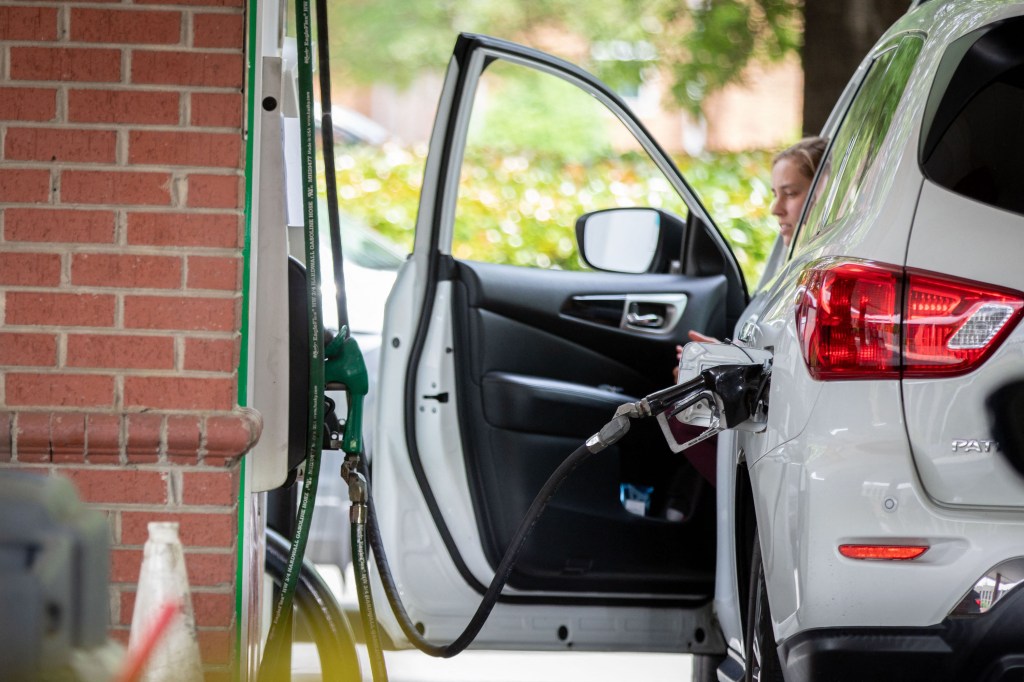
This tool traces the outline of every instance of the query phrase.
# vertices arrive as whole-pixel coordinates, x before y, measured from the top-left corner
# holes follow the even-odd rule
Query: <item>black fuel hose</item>
[[[353,564],[359,597],[360,613],[373,682],[387,682],[388,678],[385,664],[376,614],[372,597],[368,563],[367,533],[365,519],[359,520],[353,519],[351,526],[351,537]]]
[[[372,495],[368,496],[368,532],[370,544],[388,601],[404,634],[415,647],[432,657],[449,658],[461,653],[476,637],[492,611],[532,530],[550,501],[564,481],[593,454],[597,453],[618,440],[628,431],[630,422],[627,416],[617,416],[601,430],[567,457],[549,477],[535,497],[513,536],[485,594],[473,617],[459,637],[449,644],[436,644],[428,641],[416,628],[403,605],[387,560],[373,502]],[[365,468],[365,462],[360,457],[361,467]]]
[[[344,273],[344,263],[339,214],[333,128],[329,44],[329,28],[327,0],[316,0],[315,6],[317,31],[317,45],[321,107],[321,130],[327,212],[335,289],[335,303],[337,311],[338,329],[348,328],[349,324]]]

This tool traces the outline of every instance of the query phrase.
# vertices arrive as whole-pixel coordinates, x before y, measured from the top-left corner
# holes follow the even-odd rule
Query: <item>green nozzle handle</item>
[[[362,423],[364,399],[368,391],[368,376],[363,356],[356,340],[349,335],[347,328],[343,327],[338,334],[325,348],[325,385],[342,384],[347,393],[347,412],[342,449],[345,453],[358,454],[363,451]]]

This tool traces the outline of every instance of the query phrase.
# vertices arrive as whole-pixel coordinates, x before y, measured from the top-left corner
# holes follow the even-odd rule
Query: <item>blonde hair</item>
[[[776,154],[772,161],[772,166],[784,159],[791,159],[795,161],[800,172],[809,179],[813,179],[815,173],[822,160],[828,140],[822,137],[815,136],[805,138]]]

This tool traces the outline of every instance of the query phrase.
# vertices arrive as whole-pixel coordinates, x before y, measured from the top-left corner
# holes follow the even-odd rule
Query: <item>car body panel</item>
[[[745,312],[736,335],[775,352],[768,426],[763,434],[736,432],[731,459],[745,461],[749,467],[776,639],[781,643],[815,629],[880,626],[930,627],[942,622],[981,576],[998,563],[1020,553],[1024,517],[1013,510],[1024,502],[1022,482],[996,451],[955,455],[949,450],[953,438],[990,440],[983,400],[997,388],[1024,373],[1020,353],[1022,333],[1018,328],[977,373],[955,379],[917,379],[868,381],[814,381],[807,372],[796,335],[793,305],[800,271],[823,258],[851,258],[932,271],[1020,290],[1021,217],[953,195],[925,180],[916,160],[924,111],[940,57],[949,43],[989,21],[1022,14],[1022,3],[976,3],[966,12],[964,3],[928,3],[904,17],[878,44],[883,47],[896,35],[927,35],[881,151],[853,212],[814,238],[798,238],[790,259]],[[914,562],[868,562],[845,558],[837,550],[841,543],[903,542],[927,544],[931,549]],[[738,653],[742,638],[726,633],[732,649]],[[970,252],[970,244],[984,245],[984,259]],[[730,568],[719,565],[719,586],[723,575]]]
[[[891,381],[865,381],[846,386],[828,385],[822,392],[812,420],[801,436],[770,452],[751,468],[752,482],[760,492],[756,499],[763,526],[766,570],[771,577],[769,592],[781,642],[801,631],[824,627],[897,626],[931,626],[943,620],[985,571],[1006,557],[1007,547],[1023,547],[1024,529],[1016,513],[983,515],[940,509],[925,495],[906,448],[898,391]],[[838,553],[840,543],[869,544],[875,542],[929,545],[928,551],[914,562],[870,562],[845,558]],[[866,439],[860,425],[867,421],[873,424],[871,437]]]
[[[929,495],[939,504],[984,507],[1024,507],[1024,482],[1003,456],[993,438],[985,407],[985,397],[1012,380],[1023,377],[1024,329],[1018,327],[980,368],[966,376],[947,379],[905,379],[903,389],[911,445],[923,484]],[[980,204],[926,181],[908,253],[907,265],[1021,291],[1024,287],[1024,273],[1020,266],[1020,254],[1024,253],[1024,216]],[[1001,244],[999,249],[990,249],[991,244]],[[969,244],[979,245],[975,252]]]

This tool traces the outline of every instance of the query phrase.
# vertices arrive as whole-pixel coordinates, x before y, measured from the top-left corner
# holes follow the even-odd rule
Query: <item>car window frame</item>
[[[821,236],[831,231],[831,227],[841,223],[848,213],[838,216],[833,215],[841,180],[847,170],[852,150],[864,129],[866,117],[854,122],[859,128],[849,139],[849,143],[842,153],[839,170],[824,175],[824,169],[830,165],[838,148],[837,143],[847,125],[851,124],[850,116],[856,107],[880,61],[888,55],[894,55],[878,83],[883,84],[893,61],[899,58],[901,50],[916,50],[909,65],[907,79],[902,85],[899,96],[892,106],[893,113],[897,109],[905,96],[911,75],[923,50],[925,35],[919,31],[908,31],[894,35],[877,49],[862,65],[855,78],[844,93],[844,98],[849,92],[849,98],[838,111],[842,111],[841,116],[831,115],[822,134],[828,141],[826,150],[812,180],[789,251],[789,260],[805,250]],[[811,234],[808,227],[812,211],[820,205],[821,209],[819,216],[823,221]],[[880,138],[879,149],[883,145],[892,128],[892,116]],[[814,198],[820,190],[828,193],[816,204]],[[863,173],[858,184],[862,185],[870,170],[870,166],[868,172]]]
[[[692,187],[677,168],[669,168],[667,163],[675,164],[666,153],[664,161],[658,157],[665,152],[659,149],[657,154],[645,140],[656,143],[654,137],[637,125],[640,120],[632,121],[624,114],[636,115],[609,98],[600,96],[600,92],[589,83],[569,74],[550,68],[543,64],[502,55],[493,57],[482,64],[469,104],[465,134],[460,152],[460,176],[464,174],[468,159],[474,156],[470,153],[481,141],[477,136],[480,130],[474,124],[486,125],[487,117],[493,113],[481,108],[478,95],[493,67],[524,69],[536,77],[556,79],[560,87],[571,88],[574,95],[579,94],[589,97],[585,101],[599,107],[601,116],[620,125],[619,135],[629,137],[629,152],[642,158],[648,179],[656,176],[666,184],[664,194],[672,194],[671,201],[655,206],[640,203],[634,204],[636,208],[666,209],[683,223],[688,223],[690,214],[696,213],[710,219],[710,215]],[[456,186],[451,208],[452,222],[450,239],[446,240],[447,253],[457,260],[471,260],[502,265],[540,269],[564,269],[568,271],[594,271],[581,255],[581,248],[575,239],[575,221],[564,226],[565,233],[573,240],[572,253],[578,263],[576,268],[560,268],[555,265],[543,265],[521,262],[501,262],[496,260],[468,258],[456,254],[462,241],[458,232],[461,211],[467,207],[469,198],[464,195],[465,184],[460,180]],[[610,204],[592,207],[583,212],[627,207]],[[615,135],[609,130],[606,136],[610,144]],[[559,117],[555,114],[551,119],[552,124]],[[508,77],[507,73],[496,78]],[[529,248],[525,242],[521,248]],[[682,254],[676,254],[677,262]]]

